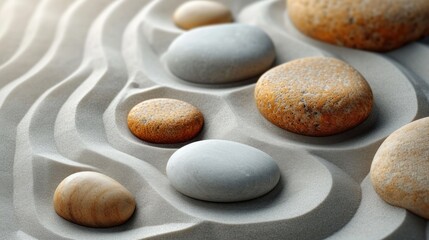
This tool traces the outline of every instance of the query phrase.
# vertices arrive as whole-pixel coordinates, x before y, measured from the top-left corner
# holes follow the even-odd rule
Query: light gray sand
[[[343,134],[324,138],[305,137],[286,132],[272,125],[259,115],[253,101],[254,79],[230,85],[212,86],[194,84],[178,79],[166,69],[163,55],[173,39],[183,32],[171,22],[171,13],[184,0],[126,0],[122,1],[46,0],[2,0],[0,4],[0,132],[2,138],[0,168],[0,239],[137,239],[153,237],[159,239],[319,239],[329,237],[333,239],[428,238],[429,232],[428,222],[402,209],[386,205],[375,193],[367,176],[373,155],[384,138],[393,131],[417,118],[428,116],[429,78],[429,40],[423,40],[387,54],[371,53],[328,45],[305,37],[294,28],[285,15],[283,0],[267,0],[253,4],[249,1],[221,1],[232,8],[236,21],[257,25],[270,35],[276,47],[277,64],[300,57],[321,55],[337,57],[351,64],[365,76],[374,93],[375,111],[365,123]],[[146,144],[134,137],[127,129],[126,116],[130,108],[141,101],[156,97],[172,97],[189,102],[202,110],[206,120],[203,132],[195,139],[225,139],[239,142],[258,148],[273,157],[281,171],[281,182],[272,192],[255,200],[231,204],[211,203],[191,199],[177,192],[169,184],[165,170],[167,161],[176,149],[187,144],[169,145]],[[95,170],[114,178],[130,190],[137,199],[137,210],[134,217],[124,225],[109,229],[91,229],[72,224],[57,216],[52,205],[52,195],[58,183],[69,174],[83,170]]]

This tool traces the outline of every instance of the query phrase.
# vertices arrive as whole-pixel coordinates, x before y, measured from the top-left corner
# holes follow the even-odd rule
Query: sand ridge
[[[231,8],[236,20],[261,27],[272,38],[276,48],[277,64],[305,56],[332,56],[346,61],[362,73],[373,90],[375,107],[372,115],[361,126],[348,132],[322,139],[302,136],[286,132],[265,121],[257,111],[252,95],[256,79],[213,87],[185,82],[172,75],[165,66],[163,55],[173,39],[183,32],[168,18],[184,0],[66,1],[40,0],[26,5],[24,0],[0,1],[5,24],[0,28],[0,40],[4,46],[0,50],[0,121],[3,143],[1,147],[0,214],[2,218],[0,233],[8,239],[83,239],[145,239],[200,239],[250,239],[280,239],[285,236],[302,239],[387,238],[407,238],[425,239],[429,223],[416,216],[382,202],[375,193],[367,176],[372,157],[382,140],[399,127],[428,114],[429,72],[423,62],[429,62],[428,40],[423,40],[387,54],[379,54],[342,48],[315,41],[300,34],[288,20],[283,0],[251,1],[220,1]],[[203,112],[206,126],[197,139],[226,139],[250,145],[270,154],[280,167],[282,181],[272,192],[256,200],[230,204],[211,203],[191,199],[180,194],[170,186],[165,171],[166,162],[176,149],[187,144],[160,145],[141,142],[127,130],[126,114],[136,103],[156,97],[173,97],[193,104]],[[124,225],[109,229],[91,229],[69,223],[55,214],[52,203],[52,195],[59,182],[71,173],[87,170],[98,171],[118,181],[134,194],[138,209],[131,220]],[[32,3],[35,7],[34,12],[29,11]],[[309,231],[302,231],[303,223]]]

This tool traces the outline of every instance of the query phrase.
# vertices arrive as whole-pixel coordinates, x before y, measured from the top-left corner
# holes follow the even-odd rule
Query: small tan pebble
[[[388,51],[399,47],[407,43],[418,39],[429,34],[429,0],[370,0],[366,1],[358,0],[287,0],[287,11],[290,18],[298,30],[313,38],[330,43],[353,48],[364,49],[374,51]]]
[[[187,141],[195,137],[201,130],[203,126],[204,120],[203,114],[194,106],[186,102],[174,99],[162,98],[157,98],[144,101],[138,104],[132,108],[128,115],[128,127],[133,134],[144,141],[155,143],[178,143]]]
[[[429,220],[429,118],[427,117],[408,124],[393,132],[381,145],[375,155],[371,166],[370,175],[375,190],[381,198],[390,204],[407,209],[416,214]]]
[[[125,187],[113,179],[101,173],[85,171],[72,174],[64,179],[58,186],[55,191],[53,199],[55,211],[60,216],[67,220],[80,225],[91,227],[113,227],[124,223],[131,217],[135,209],[136,205],[134,197]]]
[[[174,13],[173,18],[176,25],[181,28],[187,30],[198,27],[208,25],[225,23],[229,23],[233,21],[233,18],[230,10],[223,4],[218,2],[210,1],[188,1],[179,6]]]
[[[346,63],[337,59],[324,57],[309,57],[295,60],[276,67],[263,74],[258,81],[255,88],[255,98],[257,107],[262,115],[272,123],[282,128],[295,133],[311,136],[325,136],[340,133],[356,126],[365,120],[370,114],[373,103],[373,96],[370,86],[359,72]]]

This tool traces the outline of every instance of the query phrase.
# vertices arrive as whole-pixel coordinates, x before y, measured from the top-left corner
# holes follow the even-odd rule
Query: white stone
[[[184,80],[199,83],[207,83],[211,84],[232,82],[249,79],[263,73],[271,67],[275,59],[275,51],[273,42],[265,32],[258,28],[253,26],[242,24],[223,24],[212,26],[202,27],[194,29],[183,34],[176,38],[170,46],[166,55],[166,63],[171,72],[178,77]]]
[[[232,202],[248,200],[264,195],[274,188],[277,184],[280,178],[280,171],[275,161],[267,154],[253,147],[243,144],[235,142],[223,140],[204,140],[187,145],[176,151],[170,158],[166,167],[167,175],[172,186],[177,190],[183,194],[196,199],[217,202]]]

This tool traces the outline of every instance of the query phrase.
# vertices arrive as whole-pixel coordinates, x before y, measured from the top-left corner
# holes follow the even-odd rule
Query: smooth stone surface
[[[323,57],[309,57],[292,61],[271,69],[261,76],[255,87],[255,98],[257,107],[262,115],[272,123],[282,128],[295,133],[311,136],[327,136],[343,132],[356,126],[365,120],[370,114],[373,103],[373,96],[371,88],[362,75],[350,65],[338,59]]]
[[[201,200],[217,202],[233,202],[254,199],[267,193],[276,186],[280,178],[280,171],[275,161],[267,154],[257,149],[250,146],[235,142],[223,140],[205,140],[190,144],[179,149],[169,159],[166,169],[171,185],[184,195]]]
[[[93,227],[113,227],[124,223],[131,217],[135,209],[136,205],[133,195],[122,185],[115,180],[103,174],[95,172],[89,172],[85,171],[72,174],[64,179],[58,186],[55,191],[53,199],[55,211],[60,216],[67,220],[84,226]]]
[[[212,1],[189,1],[180,5],[176,10],[173,15],[173,20],[177,26],[183,29],[187,30],[198,27],[215,24],[226,23],[232,22],[233,20],[232,14],[228,7],[221,3]]]
[[[127,120],[130,131],[136,136],[144,141],[163,144],[178,143],[184,142],[193,138],[201,131],[204,123],[204,117],[200,110],[194,106],[186,102],[180,100],[165,98],[156,98],[144,101],[136,105],[129,112]]]
[[[268,35],[259,28],[243,24],[223,24],[219,25],[197,28],[183,34],[174,40],[167,51],[166,58],[166,62],[168,67],[173,74],[180,78],[191,82],[212,84],[233,82],[248,79],[256,76],[262,73],[271,67],[275,59],[275,51],[273,43]]]
[[[391,204],[397,206],[407,209],[416,214],[429,220],[429,118],[424,118],[408,124],[397,130],[386,139],[379,148],[374,157],[370,172],[371,180],[376,191],[382,199]]]

